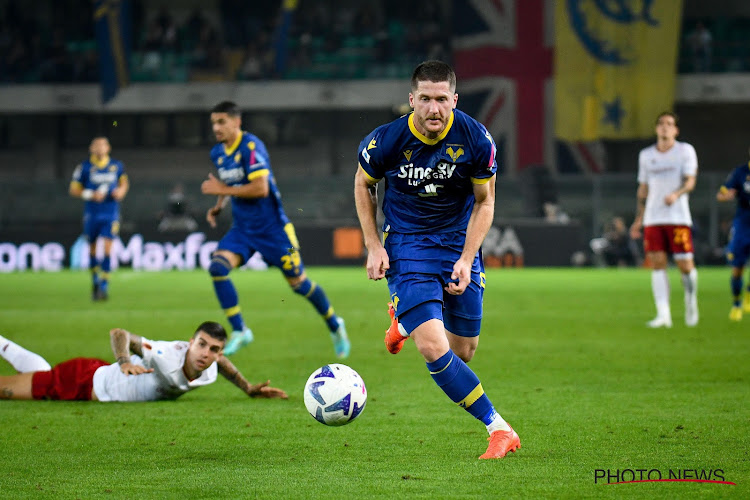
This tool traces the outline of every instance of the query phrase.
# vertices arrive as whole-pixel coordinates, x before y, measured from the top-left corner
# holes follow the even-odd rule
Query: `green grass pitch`
[[[319,366],[336,361],[325,325],[306,301],[291,292],[276,271],[232,273],[244,313],[257,338],[231,359],[254,383],[267,378],[290,394],[290,400],[250,400],[223,378],[174,402],[141,403],[39,402],[0,401],[0,496],[7,498],[717,498],[750,498],[750,314],[742,323],[729,323],[729,269],[699,269],[700,325],[693,329],[684,327],[681,285],[675,268],[670,270],[674,329],[648,330],[644,325],[654,314],[648,270],[538,269],[488,271],[484,321],[479,349],[471,364],[500,413],[518,430],[523,448],[500,461],[478,461],[487,446],[484,426],[448,400],[433,382],[411,340],[397,357],[387,353],[383,345],[388,294],[385,282],[369,282],[362,268],[309,268],[309,276],[324,287],[337,311],[346,319],[353,351],[346,363],[362,374],[370,398],[361,416],[349,425],[333,429],[317,423],[305,410],[301,392],[308,375]],[[86,272],[0,274],[0,333],[55,363],[78,355],[111,359],[108,329],[120,326],[151,339],[186,339],[202,320],[224,321],[206,272],[153,272],[114,271],[109,303],[91,303]],[[657,470],[667,479],[669,470],[695,478],[690,471],[717,471],[735,485],[682,482],[611,484],[595,478],[596,470]],[[11,375],[12,368],[0,359],[0,375]]]

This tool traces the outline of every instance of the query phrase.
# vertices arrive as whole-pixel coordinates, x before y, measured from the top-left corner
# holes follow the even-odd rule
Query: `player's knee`
[[[473,358],[476,351],[476,346],[460,346],[452,349],[456,355],[466,363],[470,362]]]
[[[209,274],[213,277],[224,277],[228,275],[232,268],[231,263],[225,258],[221,256],[214,255],[209,265]]]
[[[306,278],[304,280],[296,281],[297,282],[290,281],[289,283],[295,293],[306,297],[312,292],[314,291],[315,284],[310,279]]]

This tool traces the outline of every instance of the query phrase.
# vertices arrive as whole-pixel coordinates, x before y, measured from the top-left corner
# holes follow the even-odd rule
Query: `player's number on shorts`
[[[690,251],[691,247],[690,242],[690,230],[687,228],[677,228],[674,230],[673,239],[675,244],[683,247],[686,251]]]
[[[301,260],[299,252],[295,251],[289,254],[281,256],[282,265],[282,269],[287,271],[298,268],[300,264]]]

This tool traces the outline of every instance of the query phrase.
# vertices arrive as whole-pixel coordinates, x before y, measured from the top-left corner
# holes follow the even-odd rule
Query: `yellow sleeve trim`
[[[71,181],[70,186],[72,187],[76,186],[79,187],[83,187],[82,183],[78,181]]]
[[[473,184],[477,184],[479,185],[487,183],[493,177],[485,178],[473,178],[472,176],[471,181]]]
[[[269,174],[269,170],[267,169],[259,169],[261,170],[254,171],[247,175],[248,179],[248,180],[252,181],[258,178],[268,176]]]
[[[359,167],[365,175],[367,178],[369,182],[370,180],[372,184],[374,184],[378,183],[381,179],[379,179],[375,178],[368,174],[366,170],[360,165],[359,166]]]
[[[723,194],[728,192],[729,191],[726,187],[722,185],[720,188],[720,192]]]

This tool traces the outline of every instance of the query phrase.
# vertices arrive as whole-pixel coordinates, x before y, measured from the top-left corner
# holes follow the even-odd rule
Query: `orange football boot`
[[[399,326],[397,318],[395,316],[395,310],[392,303],[389,301],[389,310],[388,312],[391,318],[391,326],[386,330],[386,334],[384,340],[387,349],[390,353],[395,354],[399,353],[408,337],[403,336],[399,331]]]
[[[478,458],[480,459],[496,459],[503,458],[509,452],[514,452],[521,447],[520,439],[517,433],[511,428],[510,431],[504,431],[500,430],[492,432],[489,438],[489,444],[486,452]]]

